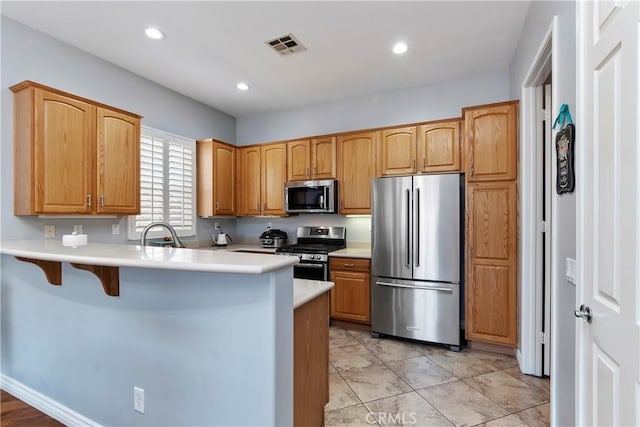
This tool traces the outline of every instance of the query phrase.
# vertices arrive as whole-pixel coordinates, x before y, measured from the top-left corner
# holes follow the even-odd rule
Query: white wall
[[[324,134],[457,117],[461,117],[461,107],[509,100],[509,74],[507,69],[480,75],[471,75],[466,78],[428,85],[372,94],[367,96],[288,110],[237,117],[236,140],[238,145],[244,145]]]
[[[565,258],[576,258],[576,200],[575,193],[558,196],[554,190],[552,202],[555,252],[552,261],[556,272],[555,281],[557,285],[552,290],[551,385],[552,407],[551,405],[552,425],[574,425],[575,377],[574,361],[575,357],[575,321],[573,314],[575,303],[575,286],[566,281],[564,274]],[[533,1],[530,6],[518,47],[510,68],[510,98],[519,99],[526,74],[530,67],[554,16],[558,16],[558,33],[554,35],[554,57],[559,59],[552,83],[558,105],[565,103],[569,105],[570,111],[575,112],[576,44],[575,3],[566,1]],[[526,144],[531,142],[521,139],[520,144]],[[555,156],[551,165],[555,170]],[[576,151],[580,151],[580,144],[576,145]],[[573,114],[574,120],[580,120]]]
[[[73,231],[73,224],[82,224],[91,241],[126,242],[126,216],[114,219],[50,220],[13,216],[13,123],[12,94],[9,87],[24,80],[30,80],[142,115],[144,125],[194,139],[212,137],[231,143],[235,143],[235,118],[186,97],[87,53],[34,30],[2,15],[1,20],[1,81],[2,123],[0,152],[2,176],[1,189],[2,239],[43,238],[43,224],[56,224],[57,237]],[[212,220],[197,220],[199,238],[206,238],[213,230]],[[120,223],[121,235],[111,236],[111,223]],[[225,228],[233,231],[235,223],[227,220]]]

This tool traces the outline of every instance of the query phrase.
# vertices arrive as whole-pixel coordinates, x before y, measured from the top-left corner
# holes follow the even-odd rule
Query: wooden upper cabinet
[[[330,136],[308,140],[287,142],[287,177],[289,181],[294,181],[318,179],[336,179],[336,138]]]
[[[97,213],[137,214],[140,209],[140,120],[134,117],[99,107],[97,107],[97,197]]]
[[[235,187],[236,183],[236,148],[231,145],[211,139],[197,141],[197,216],[236,215]]]
[[[337,138],[338,159],[339,201],[339,214],[371,214],[371,181],[375,176],[375,162],[376,132],[367,132],[358,134],[342,135]]]
[[[517,184],[514,180],[505,182],[469,183],[467,189],[467,280],[465,285],[466,291],[466,334],[468,339],[512,346],[516,345],[517,333]]]
[[[480,181],[489,181],[512,180],[517,179],[517,157],[518,147],[517,143],[518,103],[518,101],[486,106],[473,107],[464,109],[465,128],[466,164],[465,170],[467,175],[467,180],[471,182]]]
[[[460,152],[460,121],[451,121],[423,125],[418,127],[417,146],[417,150],[418,172],[425,173],[436,172],[461,171]]]
[[[416,127],[405,127],[399,128],[387,129],[380,131],[379,141],[379,147],[377,155],[378,165],[378,176],[399,175],[408,175],[416,173]]]
[[[139,180],[140,116],[26,80],[10,88],[14,93],[14,214],[19,215],[58,214],[139,214]]]
[[[307,180],[311,179],[311,143],[308,139],[301,141],[293,141],[287,143],[287,153],[288,157],[287,168],[287,177],[289,181]]]
[[[237,148],[236,165],[237,176],[236,191],[237,215],[242,216],[248,215],[253,216],[260,215],[261,211],[261,175],[260,171],[261,165],[261,152],[260,147],[254,146],[249,147],[241,147]]]
[[[284,188],[287,176],[287,147],[285,143],[278,143],[276,144],[269,144],[260,146],[261,152],[261,178],[262,184],[261,190],[262,215],[285,215]]]
[[[312,178],[315,179],[336,179],[336,136],[329,136],[327,137],[316,138],[311,140],[311,156]]]

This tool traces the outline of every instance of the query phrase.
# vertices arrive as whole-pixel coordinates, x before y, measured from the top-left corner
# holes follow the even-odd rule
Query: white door
[[[640,184],[638,170],[640,166],[638,131],[638,29],[640,17],[638,2],[634,0],[577,2],[578,62],[576,153],[578,238],[577,305],[583,304],[591,309],[592,322],[588,323],[585,318],[577,320],[577,392],[576,421],[578,425],[640,426],[639,323],[640,251],[638,247],[640,226]]]

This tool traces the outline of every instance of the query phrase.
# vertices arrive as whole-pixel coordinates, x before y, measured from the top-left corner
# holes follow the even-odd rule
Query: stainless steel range
[[[346,227],[299,226],[296,233],[297,239],[297,243],[276,249],[276,254],[283,255],[294,255],[299,257],[300,263],[294,266],[294,278],[325,281],[329,280],[328,262],[328,253],[337,250],[342,249],[346,247]]]

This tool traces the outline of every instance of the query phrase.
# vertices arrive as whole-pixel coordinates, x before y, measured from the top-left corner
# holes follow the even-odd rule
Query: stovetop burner
[[[289,245],[276,249],[276,252],[295,253],[307,253],[322,254],[326,254],[330,252],[344,248],[346,246],[340,245],[314,244],[292,244],[294,245]]]

